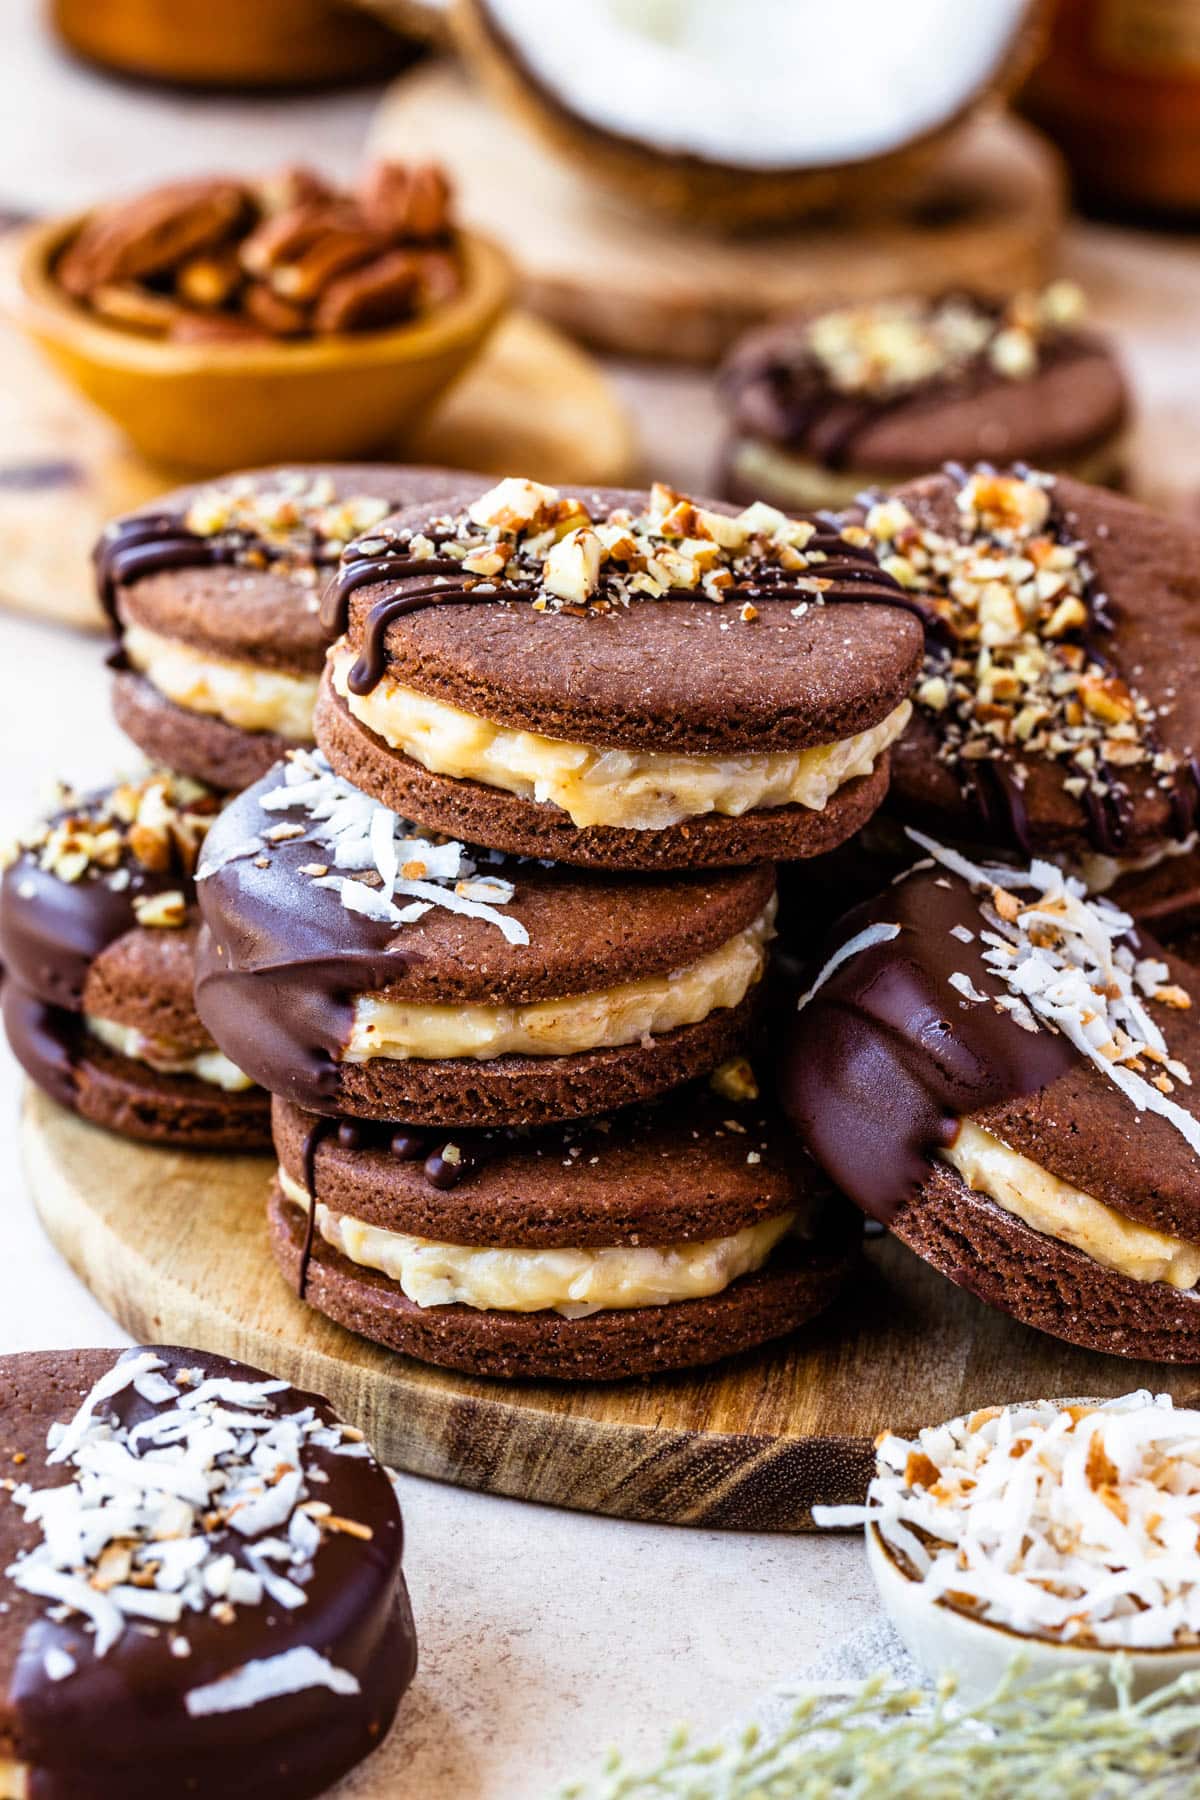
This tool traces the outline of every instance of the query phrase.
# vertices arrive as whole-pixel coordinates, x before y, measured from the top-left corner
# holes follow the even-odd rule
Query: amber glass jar
[[[1030,79],[1023,101],[1025,109],[1056,140],[1070,163],[1080,199],[1102,209],[1200,218],[1200,0],[1057,0],[1047,57]]]
[[[77,54],[122,74],[187,85],[258,88],[332,83],[388,73],[403,57],[402,40],[365,12],[336,0],[50,0],[49,13],[54,28]]]

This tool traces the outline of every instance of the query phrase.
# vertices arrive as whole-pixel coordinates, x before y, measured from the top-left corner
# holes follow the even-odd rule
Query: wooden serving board
[[[52,1240],[105,1307],[137,1338],[224,1352],[320,1391],[368,1434],[385,1460],[412,1472],[511,1496],[622,1517],[732,1529],[790,1531],[809,1528],[811,1504],[862,1498],[872,1461],[872,1440],[884,1427],[914,1428],[980,1405],[1047,1395],[1113,1395],[1143,1385],[1193,1397],[1200,1388],[1200,1373],[1079,1352],[1016,1324],[948,1284],[893,1240],[875,1239],[851,1291],[831,1313],[777,1349],[738,1358],[712,1370],[606,1385],[507,1383],[455,1375],[402,1358],[353,1336],[296,1300],[267,1250],[265,1201],[273,1167],[267,1158],[228,1158],[139,1147],[103,1133],[29,1090],[22,1127],[25,1172],[36,1208]]]
[[[864,298],[897,291],[939,291],[961,285],[1003,291],[1041,280],[1054,260],[1065,207],[1065,181],[1058,155],[1029,127],[1011,118],[989,117],[971,126],[947,148],[920,201],[892,211],[812,221],[789,231],[737,237],[712,237],[620,206],[483,99],[458,66],[444,62],[417,68],[395,81],[376,116],[369,147],[380,155],[439,158],[454,175],[461,216],[504,243],[523,272],[526,304],[597,347],[621,353],[689,361],[712,361],[744,330],[768,315],[835,298]]]
[[[0,323],[0,602],[69,624],[101,630],[106,623],[94,597],[89,558],[92,544],[109,519],[180,483],[180,474],[139,457],[112,424],[59,379],[14,327]],[[624,485],[635,472],[634,432],[624,409],[594,361],[551,326],[527,314],[514,314],[498,328],[485,350],[418,433],[406,439],[402,459],[503,473],[518,471],[537,479],[566,484]]]

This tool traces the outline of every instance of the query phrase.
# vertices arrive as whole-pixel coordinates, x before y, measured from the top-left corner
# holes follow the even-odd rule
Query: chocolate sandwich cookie
[[[270,1090],[310,1110],[435,1125],[523,1124],[592,1115],[654,1095],[717,1066],[738,1046],[753,1020],[774,916],[774,871],[768,864],[722,873],[618,878],[514,858],[425,834],[334,775],[320,753],[294,751],[284,765],[229,804],[209,837],[197,882],[205,925],[198,948],[196,1002],[200,1017],[224,1052]]]
[[[416,1637],[402,1570],[403,1529],[392,1481],[357,1431],[341,1423],[325,1401],[239,1363],[186,1348],[44,1352],[0,1358],[6,1400],[0,1427],[8,1493],[0,1497],[0,1793],[21,1800],[156,1800],[168,1795],[221,1795],[224,1800],[305,1800],[322,1792],[378,1746],[416,1669]]]
[[[197,855],[219,805],[218,795],[190,778],[154,771],[86,798],[64,793],[52,817],[19,842],[0,878],[0,959],[4,965],[3,1015],[10,1046],[28,1075],[56,1100],[96,1124],[137,1139],[198,1149],[259,1149],[269,1142],[268,1097],[221,1052],[197,1016],[193,998],[195,948],[199,925],[193,878]]]
[[[374,1123],[318,1118],[277,1099],[272,1116],[280,1168],[270,1207],[273,1248],[286,1277],[320,1311],[367,1337],[419,1359],[488,1376],[605,1380],[710,1362],[782,1335],[817,1314],[834,1298],[852,1263],[860,1234],[857,1217],[792,1143],[783,1124],[759,1101],[750,1066],[739,1060],[721,1072],[719,1093],[705,1083],[611,1118],[528,1131],[412,1132]]]
[[[326,628],[335,637],[317,710],[317,740],[335,768],[386,805],[435,829],[525,855],[612,869],[717,867],[818,854],[849,836],[879,805],[887,784],[888,748],[903,728],[920,652],[920,626],[899,584],[880,569],[866,533],[752,507],[736,517],[698,505],[664,488],[569,495],[512,477],[438,508],[412,509],[349,547],[322,603]]]
[[[152,760],[233,791],[259,778],[290,746],[312,742],[312,713],[326,646],[318,612],[322,588],[348,541],[398,507],[446,492],[463,478],[458,472],[387,465],[312,465],[231,475],[215,483],[184,488],[112,523],[96,545],[95,562],[99,595],[118,636],[112,699],[118,724]]]
[[[925,839],[935,858],[845,918],[821,953],[786,1040],[780,1095],[807,1148],[841,1190],[950,1279],[1029,1325],[1085,1347],[1148,1360],[1200,1362],[1200,1091],[1200,1034],[1190,990],[1196,971],[1168,957],[1123,914],[1044,861],[1025,870],[981,868]]]
[[[1028,463],[1099,484],[1118,485],[1123,475],[1129,399],[1119,363],[1108,341],[1084,327],[1084,297],[1075,285],[1058,280],[1042,292],[1000,302],[962,292],[938,297],[887,299],[808,314],[757,330],[734,351],[719,380],[730,418],[722,483],[732,499],[761,499],[788,510],[847,506],[866,489],[891,486],[948,462]]]
[[[1200,734],[1200,530],[1098,489],[1032,472],[1005,474],[948,471],[910,485],[868,510],[866,524],[887,566],[928,610],[927,650],[911,723],[894,752],[890,809],[942,837],[1055,858],[1078,871],[1094,891],[1132,879],[1118,891],[1164,915],[1168,893],[1187,896],[1200,887],[1200,860],[1194,855],[1199,799],[1195,753]],[[1148,878],[1161,865],[1152,896]]]

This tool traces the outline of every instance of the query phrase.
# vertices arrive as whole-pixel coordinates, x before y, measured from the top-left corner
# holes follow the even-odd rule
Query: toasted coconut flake
[[[1116,1649],[1160,1648],[1200,1644],[1200,1411],[1177,1409],[1171,1396],[1140,1391],[1091,1408],[1043,1400],[986,1411],[921,1431],[913,1441],[886,1434],[877,1444],[876,1472],[864,1507],[814,1508],[814,1518],[821,1525],[872,1523],[892,1550],[942,1603],[1029,1636]]]

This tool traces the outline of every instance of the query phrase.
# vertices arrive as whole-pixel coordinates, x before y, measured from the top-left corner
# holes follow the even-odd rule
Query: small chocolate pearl
[[[339,1124],[337,1131],[337,1141],[340,1147],[350,1150],[354,1150],[361,1147],[363,1140],[362,1128],[353,1122],[345,1121]]]
[[[407,1131],[399,1131],[393,1135],[390,1141],[390,1152],[398,1159],[404,1161],[418,1160],[426,1155],[428,1145],[426,1136],[422,1133]]]
[[[455,1145],[448,1143],[439,1150],[434,1151],[425,1161],[424,1172],[428,1181],[437,1188],[444,1190],[452,1188],[475,1171],[477,1164],[475,1159]],[[445,1154],[452,1150],[456,1153],[452,1157]]]

